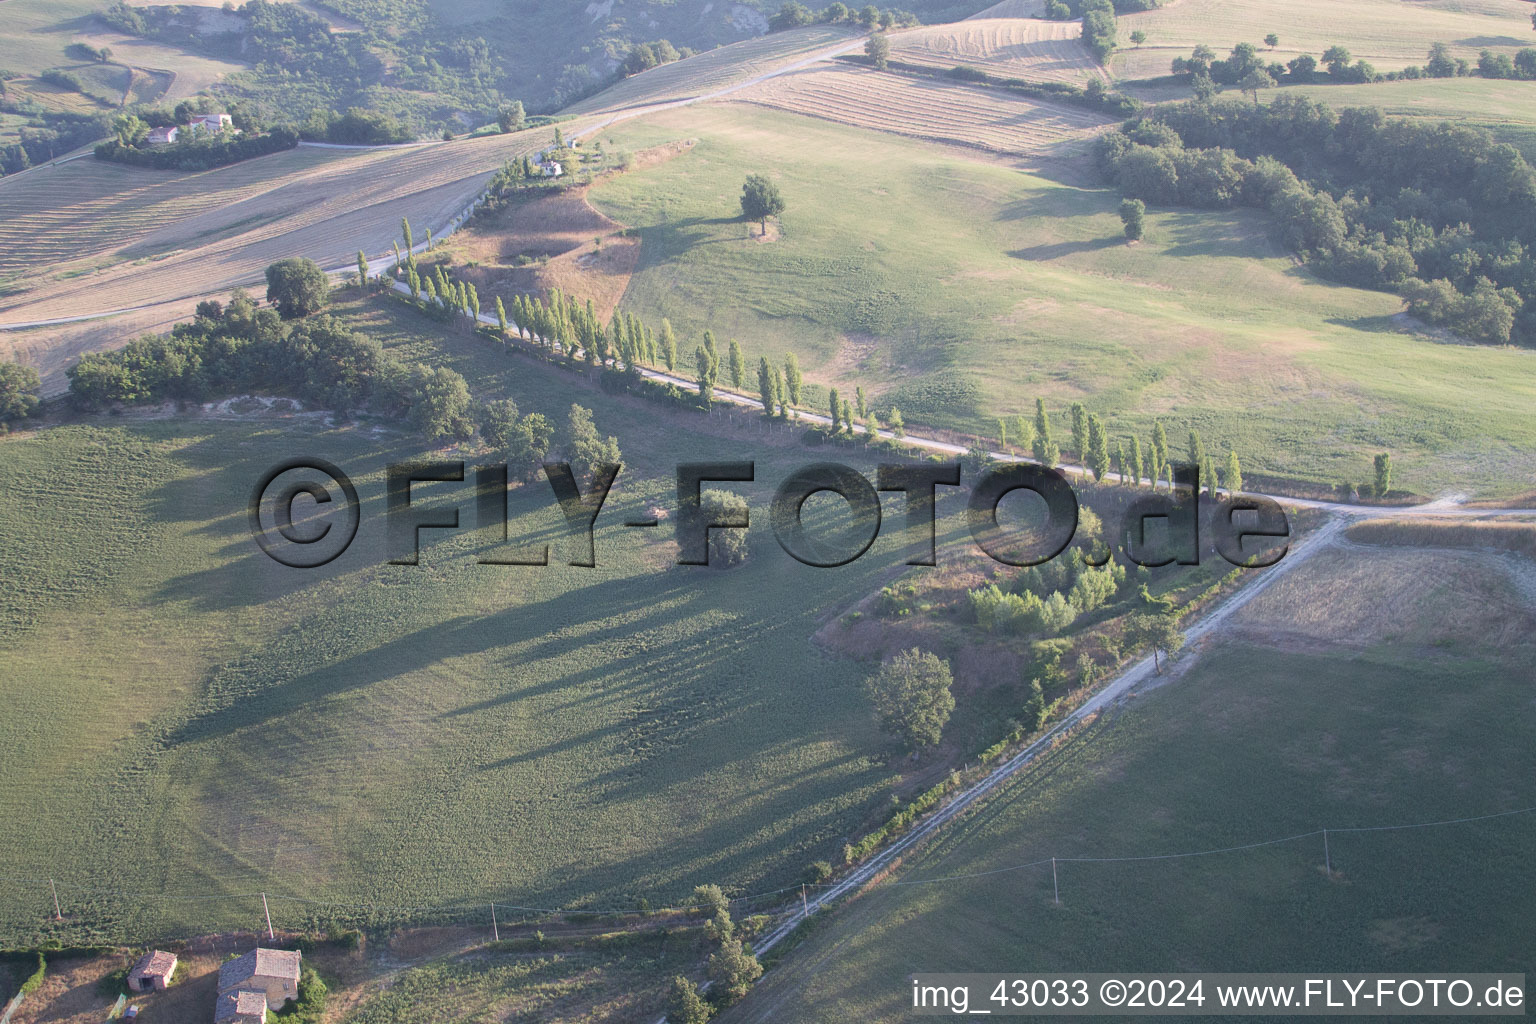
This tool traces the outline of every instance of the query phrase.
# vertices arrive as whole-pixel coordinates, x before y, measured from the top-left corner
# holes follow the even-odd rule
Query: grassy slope
[[[1401,306],[1391,295],[1333,286],[1311,278],[1270,240],[1268,219],[1255,212],[1154,211],[1145,243],[1122,245],[1115,193],[1053,182],[915,142],[752,108],[727,106],[666,113],[616,127],[611,134],[630,147],[684,135],[701,139],[688,155],[602,185],[591,196],[602,212],[641,229],[643,252],[624,305],[694,337],[707,327],[741,340],[752,357],[795,349],[814,380],[880,392],[912,421],[990,431],[995,414],[1029,411],[1038,393],[1061,405],[1080,397],[1110,421],[1116,437],[1132,429],[1145,437],[1156,414],[1180,437],[1186,423],[1198,424],[1208,443],[1236,445],[1248,466],[1327,482],[1364,474],[1374,450],[1393,449],[1405,484],[1431,492],[1456,483],[1500,491],[1529,469],[1532,444],[1530,352],[1442,344],[1392,331],[1390,318]],[[752,171],[771,174],[789,202],[780,240],[761,244],[736,217],[740,181]]]
[[[1207,652],[1189,674],[1138,700],[1087,743],[1073,743],[904,863],[893,879],[831,915],[725,1021],[901,1021],[908,976],[918,971],[1291,971],[1532,970],[1526,923],[1536,906],[1525,878],[1536,816],[1437,829],[1330,835],[1334,880],[1325,877],[1320,836],[1233,854],[1143,863],[1058,864],[1062,906],[1054,906],[1050,866],[1007,869],[1048,858],[1141,856],[1228,847],[1329,828],[1460,818],[1532,805],[1529,715],[1509,711],[1530,707],[1529,644],[1509,634],[1531,624],[1529,608],[1497,571],[1468,581],[1455,561],[1390,554],[1345,560],[1335,552],[1309,585],[1285,596],[1267,619],[1288,634],[1277,647],[1250,636]],[[1439,581],[1387,606],[1365,587],[1373,573],[1417,572]],[[1358,648],[1318,622],[1336,614],[1370,620]],[[1486,644],[1459,630],[1479,620],[1500,636]],[[997,873],[924,885],[925,879]],[[1458,620],[1453,628],[1437,628],[1436,615]]]
[[[746,489],[761,508],[798,453],[697,435],[582,393],[603,429],[618,434],[632,463],[599,531],[600,570],[477,567],[464,540],[442,540],[415,570],[383,564],[382,465],[421,454],[415,442],[392,434],[311,425],[146,422],[64,428],[0,442],[6,528],[6,581],[41,581],[4,594],[9,626],[0,646],[0,691],[10,711],[0,729],[1,858],[8,877],[58,877],[73,926],[140,935],[251,925],[252,901],[144,902],[107,893],[283,893],[396,907],[498,900],[526,905],[628,906],[642,894],[658,907],[713,879],[757,889],[785,883],[854,834],[886,775],[867,758],[881,749],[859,696],[860,666],[825,659],[805,642],[824,613],[864,595],[901,556],[886,548],[835,574],[804,568],[776,551],[759,516],[754,564],[728,575],[673,567],[668,531],[627,531],[616,524],[645,504],[672,505],[674,460],[757,458],[760,483]],[[320,453],[350,470],[365,500],[363,533],[349,554],[316,574],[285,570],[257,555],[244,527],[247,490],[265,465],[303,451]],[[557,414],[572,398],[569,380],[466,339],[440,349],[388,310],[368,315],[370,329],[393,345],[461,369],[484,394],[511,393],[526,408]],[[46,887],[10,884],[0,905],[0,935],[19,942],[44,920]],[[515,496],[512,536],[560,540],[541,487]],[[296,922],[311,908],[278,899],[278,916]]]
[[[1386,72],[1423,61],[1433,42],[1447,42],[1455,55],[1474,61],[1483,47],[1510,54],[1532,42],[1529,4],[1519,0],[1348,0],[1347,4],[1332,0],[1181,0],[1160,9],[1121,17],[1119,35],[1125,41],[1135,29],[1147,32],[1149,42],[1141,48],[1123,48],[1111,61],[1116,77],[1135,79],[1167,74],[1172,57],[1188,54],[1195,44],[1206,43],[1224,54],[1235,44],[1246,41],[1261,46],[1265,34],[1279,34],[1280,44],[1270,59],[1287,61],[1303,52],[1318,56],[1337,43]]]

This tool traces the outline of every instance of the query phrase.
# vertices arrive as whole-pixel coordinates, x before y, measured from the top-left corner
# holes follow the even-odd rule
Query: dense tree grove
[[[816,24],[854,24],[866,30],[912,27],[920,23],[912,12],[895,9],[881,9],[869,4],[856,11],[841,2],[835,2],[817,12],[794,0],[787,0],[769,20],[769,31],[780,31]]]
[[[1483,129],[1392,118],[1372,107],[1338,111],[1298,96],[1282,96],[1264,106],[1228,101],[1169,105],[1131,121],[1101,140],[1098,155],[1102,171],[1128,195],[1147,202],[1213,208],[1247,205],[1267,209],[1278,218],[1282,239],[1322,276],[1351,285],[1401,292],[1415,315],[1481,341],[1536,343],[1536,173],[1514,147],[1498,143]]]
[[[377,343],[325,314],[287,323],[271,308],[258,308],[248,296],[238,291],[226,306],[210,301],[200,303],[195,320],[176,325],[169,334],[136,339],[118,351],[86,354],[68,373],[71,395],[86,408],[174,401],[205,401],[228,394],[261,393],[291,396],[345,413],[367,410],[408,422],[430,438],[467,436],[471,431],[469,394],[462,377],[453,371],[389,359]]]

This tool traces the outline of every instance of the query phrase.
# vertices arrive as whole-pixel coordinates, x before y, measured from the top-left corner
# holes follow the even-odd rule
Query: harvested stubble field
[[[1266,60],[1287,61],[1304,52],[1319,57],[1329,46],[1342,45],[1384,72],[1423,62],[1433,42],[1445,42],[1456,56],[1475,61],[1483,48],[1510,54],[1531,42],[1531,5],[1523,0],[1351,0],[1345,17],[1337,0],[1173,0],[1160,9],[1121,16],[1118,31],[1123,44],[1110,63],[1117,78],[1138,79],[1168,75],[1173,56],[1187,56],[1195,45],[1205,43],[1223,54],[1238,42],[1259,45]],[[1150,41],[1142,47],[1130,47],[1127,37],[1134,30],[1146,31]],[[1262,39],[1271,32],[1280,36],[1280,46],[1272,51],[1263,48]]]
[[[1440,970],[1446,963],[1528,973],[1533,967],[1526,923],[1536,911],[1536,892],[1527,882],[1536,814],[1438,828],[1330,833],[1327,870],[1320,831],[1459,819],[1532,806],[1536,756],[1529,739],[1532,605],[1521,597],[1520,575],[1536,569],[1526,558],[1347,547],[1321,553],[1234,616],[1235,635],[1178,662],[1171,674],[1039,761],[981,807],[904,859],[892,876],[831,916],[739,1005],[721,1016],[722,1024],[909,1020],[911,971],[1024,971],[1169,970],[1168,950],[1178,950],[1177,970]],[[1286,836],[1302,839],[1222,854],[1120,863],[1082,863],[1074,858],[1154,857],[1243,846]]]
[[[934,141],[959,144],[1010,155],[1063,156],[1110,120],[1082,109],[1037,101],[1001,90],[977,88],[853,66],[808,69],[775,78],[744,91],[734,99],[868,129]]]
[[[421,240],[428,226],[444,224],[481,192],[490,175],[506,161],[548,145],[550,130],[536,130],[401,150],[350,151],[305,147],[209,171],[191,174],[130,168],[89,159],[34,170],[0,182],[0,247],[8,254],[0,273],[48,265],[46,278],[18,278],[0,304],[2,322],[17,323],[115,310],[191,297],[259,282],[268,263],[299,254],[331,267],[348,265],[360,248],[373,257],[387,254],[400,233],[400,219],[409,216]]]
[[[970,65],[999,76],[1036,81],[1063,81],[1078,85],[1091,78],[1104,78],[1103,70],[1082,44],[1080,23],[1010,18],[961,21],[902,34],[892,47],[892,59],[947,70],[959,65]]]
[[[623,109],[690,97],[745,81],[824,48],[833,47],[841,41],[854,42],[850,29],[838,26],[811,26],[772,34],[716,48],[627,78],[606,90],[570,106],[563,112],[574,114],[617,111]]]

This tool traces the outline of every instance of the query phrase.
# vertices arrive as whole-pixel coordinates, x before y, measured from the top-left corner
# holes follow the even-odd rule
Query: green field
[[[1253,211],[1153,210],[1146,242],[1127,247],[1120,236],[1119,194],[968,159],[955,151],[776,112],[731,105],[665,113],[613,128],[618,144],[636,147],[680,135],[700,139],[688,155],[601,184],[591,196],[599,210],[639,229],[644,248],[623,304],[653,322],[664,316],[690,337],[709,327],[723,338],[738,337],[752,357],[795,349],[812,379],[848,390],[860,384],[913,422],[992,433],[995,415],[1031,411],[1036,394],[1060,407],[1081,399],[1121,436],[1134,429],[1144,439],[1158,416],[1176,437],[1195,424],[1209,444],[1236,446],[1247,468],[1326,483],[1363,476],[1375,451],[1393,450],[1403,484],[1431,494],[1456,485],[1499,494],[1528,487],[1536,444],[1532,352],[1450,344],[1401,332],[1392,318],[1402,306],[1395,296],[1326,284],[1313,278],[1271,239],[1268,217]],[[780,239],[761,243],[738,217],[737,196],[747,173],[771,174],[788,201]]]
[[[1229,848],[1312,832],[1470,817],[1536,806],[1527,710],[1531,704],[1530,561],[1390,551],[1325,553],[1239,615],[1237,638],[1204,653],[1191,669],[1104,720],[1018,777],[1003,793],[904,859],[892,877],[827,916],[724,1022],[904,1020],[911,973],[927,971],[1314,971],[1533,970],[1527,924],[1536,906],[1527,878],[1536,814],[1420,830],[1329,833],[1330,878],[1320,834],[1240,852],[1141,862],[1057,864],[1061,904],[1056,905],[1049,859],[1143,857]]]
[[[757,459],[758,483],[744,487],[760,510],[789,468],[810,461],[803,449],[761,446],[754,425],[716,437],[574,385],[571,378],[467,336],[432,342],[424,321],[393,306],[349,314],[392,348],[453,366],[483,395],[512,394],[524,408],[558,416],[575,397],[596,408],[598,427],[619,437],[629,464],[597,530],[598,570],[564,567],[563,529],[542,484],[513,493],[512,537],[554,541],[554,567],[480,567],[465,535],[430,543],[418,568],[385,565],[381,475],[385,462],[433,454],[381,423],[331,429],[317,422],[109,419],[0,440],[0,518],[5,530],[0,690],[9,710],[0,729],[0,858],[6,878],[58,878],[69,933],[140,937],[252,926],[260,900],[166,898],[255,892],[355,904],[350,913],[371,920],[403,920],[413,908],[497,901],[531,907],[632,907],[642,895],[657,907],[685,899],[694,884],[716,880],[751,891],[792,883],[810,860],[829,857],[865,824],[892,777],[859,688],[863,667],[822,656],[807,640],[825,616],[868,594],[903,557],[896,539],[839,572],[804,568],[773,546],[765,511],[754,519],[754,559],[731,573],[675,566],[669,530],[626,530],[618,524],[648,505],[674,506],[676,460]],[[246,530],[247,493],[267,465],[298,454],[318,454],[348,469],[364,497],[363,528],[352,550],[322,571],[287,570],[259,555]],[[9,881],[0,900],[0,942],[19,944],[46,925],[47,885]],[[457,499],[472,518],[468,489],[444,484],[416,488],[429,499]],[[278,920],[296,924],[321,907],[277,898]]]

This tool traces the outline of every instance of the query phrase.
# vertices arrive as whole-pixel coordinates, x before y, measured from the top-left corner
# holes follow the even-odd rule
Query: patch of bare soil
[[[519,294],[546,294],[555,288],[583,303],[590,299],[599,318],[607,320],[620,302],[639,259],[640,239],[624,234],[624,226],[597,211],[588,201],[589,184],[557,190],[481,215],[454,236],[448,248],[457,261],[455,276],[474,283],[486,307],[493,307],[495,295],[506,301]],[[656,165],[689,150],[694,143],[690,138],[634,153],[627,171]]]

